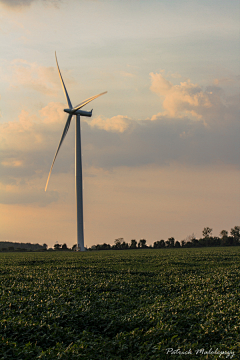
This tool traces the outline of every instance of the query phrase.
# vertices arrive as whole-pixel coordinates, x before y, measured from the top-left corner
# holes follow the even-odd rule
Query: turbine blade
[[[45,189],[46,192],[47,188],[51,173],[57,156],[63,141],[67,133],[71,122],[72,114],[71,114],[69,115],[64,128],[61,139],[59,144],[55,155],[52,163],[51,167],[46,184]]]
[[[89,98],[85,100],[81,103],[74,107],[73,110],[78,110],[93,100],[102,95],[107,93],[107,91],[104,92]]]
[[[55,56],[58,70],[59,74],[63,89],[64,93],[66,97],[67,102],[70,109],[72,109],[72,105],[70,99],[66,88],[62,77],[58,63],[57,58],[56,52],[55,51]]]

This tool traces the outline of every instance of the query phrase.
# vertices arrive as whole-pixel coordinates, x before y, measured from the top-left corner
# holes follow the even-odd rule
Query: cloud
[[[133,78],[137,76],[136,75],[132,73],[123,71],[121,71],[120,74],[121,75],[125,77]]]
[[[35,187],[27,186],[22,186],[18,184],[13,185],[9,185],[5,186],[1,185],[0,188],[0,192],[1,204],[32,204],[36,203],[40,206],[45,206],[51,203],[59,200],[59,195],[57,191],[48,191],[46,194],[43,188],[41,189],[36,186]]]
[[[219,78],[214,79],[214,85],[218,85],[217,86],[221,84],[232,83],[234,83],[234,79],[230,78],[228,78],[224,77],[226,78],[221,78],[217,79]]]
[[[202,112],[203,120],[195,121],[188,117],[172,117],[160,114],[156,115],[154,121],[144,120],[138,121],[122,115],[118,115],[107,119],[98,117],[82,122],[82,138],[84,162],[85,167],[94,166],[108,169],[121,166],[139,166],[151,164],[158,166],[165,166],[172,163],[184,164],[194,166],[208,166],[217,164],[239,166],[239,146],[238,135],[240,127],[238,97],[221,100],[221,91],[211,88],[212,98],[211,113],[206,115]],[[0,147],[2,158],[0,162],[2,178],[6,181],[14,181],[19,178],[24,179],[40,176],[38,170],[42,175],[47,174],[60,139],[67,118],[63,110],[63,104],[51,102],[47,106],[40,110],[38,115],[34,115],[25,110],[20,113],[18,120],[0,124]],[[54,173],[67,173],[74,170],[73,158],[74,146],[73,123],[61,149],[54,168]]]
[[[2,165],[8,167],[19,167],[23,165],[23,162],[20,160],[15,159],[17,158],[9,158],[8,160],[4,161],[1,162]]]
[[[189,115],[197,119],[202,119],[202,110],[209,109],[212,105],[211,100],[210,93],[203,91],[201,87],[197,84],[193,84],[189,80],[185,82],[181,82],[180,85],[174,85],[164,77],[162,73],[150,73],[151,81],[151,85],[150,89],[155,93],[159,95],[163,101],[163,107],[165,111],[163,113],[159,113],[159,115],[162,115],[181,118]]]
[[[83,127],[83,144],[84,160],[85,166],[96,166],[108,169],[121,166],[135,167],[152,164],[156,166],[168,166],[175,163],[193,167],[202,166],[212,166],[219,165],[223,166],[230,165],[237,168],[240,167],[238,134],[240,129],[240,122],[231,123],[231,127],[206,127],[202,121],[193,121],[188,118],[182,118],[180,122],[178,118],[167,118],[163,116],[153,121],[129,121],[129,126],[123,133],[111,133],[101,129],[91,128],[85,123]]]
[[[50,165],[48,159],[50,153],[53,157],[62,132],[66,119],[65,113],[62,111],[63,105],[59,103],[50,103],[44,108],[40,110],[39,115],[34,115],[23,109],[17,121],[11,121],[0,124],[0,150],[2,155],[0,161],[1,181],[6,184],[11,183],[16,184],[19,178],[24,185],[30,178],[34,178],[41,177],[42,175]]]
[[[0,4],[1,3],[9,7],[15,7],[28,6],[34,1],[36,0],[0,0]]]
[[[26,153],[36,151],[41,148],[46,148],[49,140],[48,133],[51,134],[56,131],[64,125],[66,116],[63,111],[63,104],[51,102],[45,107],[39,111],[39,115],[32,114],[25,110],[22,110],[17,121],[11,121],[0,124],[0,147],[1,151]]]
[[[38,0],[0,0],[0,4],[1,2],[3,5],[13,9],[17,9],[30,6],[33,2],[40,1]],[[41,0],[45,3],[51,4],[53,5],[57,5],[63,0]]]
[[[111,118],[105,119],[107,118],[104,119],[100,116],[88,122],[91,127],[97,127],[97,128],[112,132],[119,132],[121,133],[125,131],[128,127],[131,121],[131,119],[126,116],[119,115]]]
[[[173,78],[181,78],[182,76],[177,72],[173,73],[172,73],[169,75]]]
[[[152,165],[156,167],[164,167],[174,165],[196,167],[210,167],[219,166],[226,168],[240,169],[239,149],[239,141],[238,136],[240,128],[239,115],[239,100],[237,95],[228,98],[219,86],[208,86],[205,91],[198,85],[188,82],[174,85],[161,74],[153,74],[151,89],[162,97],[163,104],[167,97],[169,101],[165,102],[165,111],[152,116],[151,120],[134,120],[125,115],[117,115],[110,118],[98,117],[82,121],[82,137],[83,163],[85,174],[88,168],[101,168],[107,170],[122,167],[134,168]],[[11,121],[0,124],[0,149],[1,155],[0,166],[1,180],[5,193],[2,201],[6,203],[13,201],[14,196],[18,202],[30,201],[30,194],[36,193],[35,201],[40,201],[43,188],[67,118],[66,114],[62,111],[64,107],[62,103],[51,102],[36,114],[32,114],[26,110],[22,110],[17,121]],[[74,172],[74,119],[55,163],[52,176]],[[45,201],[57,201],[59,194],[55,193]],[[13,187],[18,187],[23,190],[17,194]],[[41,178],[41,185],[37,186],[36,182]],[[21,192],[25,197],[19,196]]]
[[[40,110],[38,115],[34,115],[25,110],[22,110],[17,121],[11,121],[0,124],[0,150],[2,155],[0,161],[1,182],[0,185],[0,202],[3,204],[24,204],[35,203],[39,206],[45,206],[60,199],[57,191],[52,191],[44,192],[44,185],[46,181],[46,173],[49,169],[64,125],[66,120],[66,117],[62,110],[64,105],[57,103],[49,103],[46,107]],[[68,166],[66,172],[70,170],[66,161],[63,162]],[[70,151],[67,151],[68,156]]]
[[[41,66],[36,63],[31,63],[25,60],[21,59],[15,59],[11,64],[12,75],[10,81],[12,87],[17,87],[21,86],[31,90],[34,90],[43,94],[52,96],[56,95],[60,88],[60,84],[59,77],[55,68],[53,67],[47,67]]]
[[[64,123],[64,119],[66,119],[66,113],[63,112],[63,106],[65,106],[61,103],[55,102],[50,102],[50,103],[39,111],[41,118],[43,118],[43,123],[48,125],[48,127],[51,123],[52,125],[56,124],[60,124]]]

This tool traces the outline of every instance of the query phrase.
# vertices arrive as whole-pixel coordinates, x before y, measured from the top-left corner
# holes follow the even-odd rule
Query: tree
[[[48,248],[48,246],[45,242],[43,245],[43,250],[47,250]]]
[[[152,247],[157,248],[164,248],[165,246],[165,241],[163,240],[158,241],[154,242],[154,246]]]
[[[235,227],[231,229],[230,234],[235,238],[240,239],[240,226],[235,226]]]
[[[178,248],[180,247],[180,242],[178,241],[175,242],[175,247]]]
[[[68,250],[67,244],[65,242],[62,246],[62,250]]]
[[[228,237],[228,232],[227,230],[223,230],[220,232],[221,240],[220,238],[220,243],[222,246],[226,246],[229,245],[230,241],[230,239]]]
[[[203,231],[202,232],[203,237],[205,238],[209,238],[210,236],[211,234],[212,236],[212,230],[214,230],[208,227],[205,227]]]
[[[57,243],[54,245],[54,250],[59,250],[61,247],[61,245]]]
[[[153,248],[159,248],[159,241],[157,241],[153,243]]]
[[[174,247],[175,240],[172,236],[171,238],[168,238],[167,242],[166,240],[167,247],[172,248]]]
[[[191,241],[194,247],[199,246],[199,241],[195,238],[194,237]]]
[[[132,249],[136,249],[137,247],[137,241],[134,239],[131,240],[130,248]]]
[[[227,230],[223,230],[220,232],[220,236],[223,238],[228,236],[228,231]]]
[[[137,247],[143,248],[147,248],[146,241],[145,239],[140,239],[139,242],[139,246]]]
[[[72,247],[72,251],[76,251],[77,247],[77,245],[75,243]]]
[[[110,250],[111,249],[111,245],[109,244],[104,243],[102,246],[102,249],[105,250]]]
[[[162,240],[164,239],[160,240],[159,245],[160,243],[160,248],[165,248],[166,245],[164,240]]]
[[[193,233],[189,235],[185,238],[185,242],[187,242],[185,243],[190,242],[194,245],[196,238],[195,234]]]
[[[207,239],[209,238],[200,238],[199,241],[199,245],[203,247],[207,246]]]
[[[96,250],[107,250],[111,249],[111,245],[109,244],[103,243],[105,244],[97,244],[95,247]]]
[[[123,241],[120,247],[120,248],[124,250],[129,248],[129,244],[124,241]]]
[[[121,245],[122,245],[124,239],[122,238],[117,238],[119,239],[115,239],[114,244],[115,242],[115,249],[119,249],[117,250],[121,249]]]

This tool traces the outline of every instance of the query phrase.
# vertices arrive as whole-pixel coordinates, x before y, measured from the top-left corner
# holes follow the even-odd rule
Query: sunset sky
[[[82,118],[82,146],[83,160],[85,243],[87,247],[99,243],[114,243],[114,239],[121,237],[126,240],[145,238],[148,244],[171,237],[180,241],[193,233],[199,238],[205,226],[213,228],[213,235],[218,236],[221,230],[240,225],[240,181],[239,54],[239,0],[70,0],[0,0],[0,155],[0,241],[43,243],[53,246],[56,242],[70,246],[76,243],[76,220],[74,162],[74,120],[60,151],[51,176],[47,192],[44,191],[49,170],[67,118],[66,103],[57,71],[54,52],[57,52],[59,65],[73,105],[104,91],[109,92],[82,109],[93,110],[93,118]]]

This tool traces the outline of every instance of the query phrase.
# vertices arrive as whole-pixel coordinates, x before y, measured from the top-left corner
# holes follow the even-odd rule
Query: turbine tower
[[[77,116],[76,117],[75,136],[75,193],[76,199],[77,221],[77,250],[84,251],[84,234],[83,211],[82,176],[82,166],[81,143],[81,135],[80,120],[80,116],[92,117],[92,109],[90,112],[79,110],[93,100],[108,92],[104,92],[89,98],[85,100],[78,105],[73,107],[71,102],[65,85],[61,74],[57,59],[56,53],[55,51],[55,55],[58,71],[63,89],[68,104],[68,108],[63,111],[69,114],[57,149],[56,153],[53,160],[45,187],[46,192],[52,170],[57,156],[61,146],[70,126],[71,120],[73,115]]]

